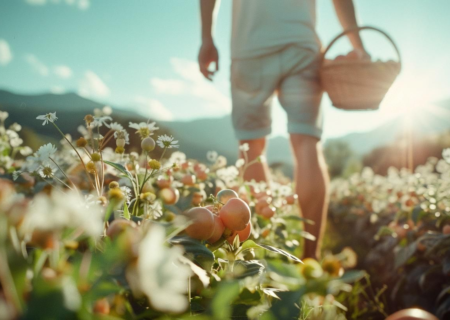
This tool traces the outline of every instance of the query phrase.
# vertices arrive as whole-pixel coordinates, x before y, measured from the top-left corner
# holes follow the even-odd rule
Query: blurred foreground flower
[[[139,247],[139,256],[137,264],[128,269],[127,274],[127,279],[135,295],[140,293],[144,293],[148,297],[151,304],[155,309],[165,312],[173,312],[178,313],[184,311],[188,305],[188,301],[186,295],[189,278],[192,274],[191,270],[187,265],[183,264],[179,261],[183,256],[183,250],[179,247],[166,248],[164,244],[166,235],[165,230],[162,226],[154,224],[146,234]]]
[[[50,196],[42,194],[37,195],[32,202],[21,226],[21,231],[26,235],[31,235],[34,230],[45,231],[61,231],[65,229],[75,229],[89,236],[94,237],[100,236],[103,229],[103,214],[102,207],[96,204],[91,203],[88,205],[83,197],[75,192],[67,192],[53,191]]]

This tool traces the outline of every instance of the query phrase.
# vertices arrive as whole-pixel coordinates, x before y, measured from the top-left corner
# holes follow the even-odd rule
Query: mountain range
[[[59,126],[69,133],[75,134],[78,126],[82,124],[84,116],[93,112],[93,108],[102,108],[104,104],[84,98],[74,93],[27,95],[17,94],[4,90],[0,90],[0,110],[7,111],[10,115],[9,121],[18,123],[39,135],[50,136],[54,135],[54,128],[47,126],[43,127],[41,122],[35,119],[39,115],[50,112],[57,112]],[[206,161],[206,152],[213,150],[226,157],[231,164],[237,160],[237,148],[238,144],[233,133],[230,116],[218,118],[207,118],[190,121],[177,121],[165,122],[156,120],[158,125],[162,129],[157,133],[171,133],[179,142],[180,148],[188,157]],[[325,145],[338,141],[342,141],[348,144],[355,154],[362,156],[377,147],[382,146],[394,141],[404,131],[403,120],[400,116],[371,131],[359,133],[353,133],[337,138],[325,140]],[[450,99],[436,104],[442,111],[438,114],[424,110],[415,115],[414,132],[421,135],[437,133],[450,129]],[[269,139],[268,144],[267,159],[270,164],[283,163],[287,172],[292,170],[292,160],[288,138],[278,136]],[[128,121],[137,122],[147,121],[144,117],[132,110],[113,106],[113,118],[127,127]]]

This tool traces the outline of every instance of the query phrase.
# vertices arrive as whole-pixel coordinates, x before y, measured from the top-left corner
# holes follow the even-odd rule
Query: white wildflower
[[[22,173],[22,171],[17,170],[12,173],[13,179],[14,181],[17,180]]]
[[[128,132],[126,130],[120,129],[122,130],[116,130],[118,131],[114,132],[114,138],[117,139],[124,139],[126,144],[128,144],[130,143],[129,136]]]
[[[237,160],[235,165],[237,169],[238,168],[242,168],[240,167],[244,166],[245,162],[245,160],[241,158]]]
[[[172,153],[168,161],[170,163],[174,163],[179,164],[185,162],[187,158],[185,154],[183,152],[179,151],[176,151]]]
[[[208,161],[213,162],[213,163],[217,160],[218,154],[216,151],[208,151],[207,153],[207,157]]]
[[[8,118],[9,114],[8,112],[0,111],[0,121],[4,121]]]
[[[106,124],[104,125],[114,131],[116,131],[123,130],[123,126],[120,124],[116,122],[112,122],[114,123]]]
[[[43,178],[53,178],[53,177],[58,169],[55,165],[51,163],[46,163],[48,164],[44,164],[39,167],[38,170],[39,175]]]
[[[55,154],[57,150],[55,146],[53,144],[49,143],[48,144],[41,146],[36,153],[32,156],[27,158],[32,158],[32,160],[35,160],[41,162],[41,163],[49,161],[50,157],[51,157]]]
[[[21,125],[17,123],[12,123],[14,124],[10,125],[9,130],[12,130],[18,132],[22,129],[22,126]]]
[[[131,190],[128,186],[121,186],[120,189],[123,193],[125,197],[126,202],[129,203],[131,200],[132,191]]]
[[[450,148],[447,148],[442,151],[442,156],[444,160],[448,163],[450,163]]]
[[[138,123],[140,124],[130,122],[129,125],[129,127],[137,130],[137,132],[136,133],[140,135],[142,139],[143,139],[151,135],[153,135],[153,131],[160,129],[157,127],[155,122],[147,123],[148,122],[144,122]]]
[[[154,219],[156,219],[162,216],[163,212],[162,206],[160,202],[159,201],[155,201],[153,204],[149,204],[148,206],[149,210],[150,211],[153,218]]]
[[[250,151],[249,150],[249,145],[248,143],[244,143],[239,146],[239,150],[243,151],[244,152]]]
[[[59,118],[56,117],[56,112],[52,113],[49,113],[45,115],[41,115],[36,118],[36,119],[40,120],[44,120],[43,125],[45,125],[49,122],[53,123],[55,121]]]
[[[107,121],[112,121],[112,118],[108,116],[94,116],[93,119],[94,119],[89,125],[91,128],[100,127],[103,125],[107,126],[106,120]]]
[[[157,144],[162,148],[177,148],[179,147],[178,142],[178,140],[174,140],[174,136],[162,135],[160,136],[159,136],[157,140]]]
[[[192,273],[191,269],[187,265],[179,263],[179,260],[182,256],[184,250],[179,247],[168,248],[164,246],[165,238],[165,231],[164,227],[154,224],[149,230],[140,244],[139,249],[139,258],[137,264],[137,272],[139,289],[147,296],[152,306],[156,309],[163,312],[173,312],[178,313],[184,311],[188,305],[188,301],[185,294],[187,290],[187,282]]]

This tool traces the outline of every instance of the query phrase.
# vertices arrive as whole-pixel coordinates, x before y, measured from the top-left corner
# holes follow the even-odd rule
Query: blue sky
[[[220,71],[213,83],[207,83],[197,70],[196,58],[200,42],[199,4],[197,0],[4,0],[0,3],[0,88],[20,93],[64,92],[73,91],[94,100],[140,111],[144,116],[164,120],[188,120],[197,118],[222,116],[230,112],[229,83],[229,45],[232,0],[222,0],[215,35],[220,54]],[[448,33],[450,29],[450,0],[355,0],[360,24],[376,26],[388,32],[400,46],[403,62],[402,73],[384,101],[379,112],[342,112],[331,107],[328,98],[324,98],[325,118],[325,137],[333,137],[353,132],[369,130],[394,117],[416,108],[425,107],[431,102],[450,97],[450,44]],[[318,30],[322,43],[327,44],[341,29],[333,10],[331,0],[317,0]],[[395,59],[395,54],[387,41],[377,34],[366,32],[362,35],[373,58]],[[273,135],[285,135],[286,118],[281,108],[275,103],[273,113]],[[346,53],[350,48],[346,39],[339,42],[329,56]]]

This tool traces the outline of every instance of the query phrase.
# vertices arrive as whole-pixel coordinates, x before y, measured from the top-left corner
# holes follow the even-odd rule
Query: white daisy
[[[218,153],[215,151],[208,151],[207,153],[207,157],[208,161],[213,162],[215,162],[218,156]]]
[[[112,118],[108,116],[93,116],[94,119],[89,125],[91,128],[100,127],[103,125],[107,126],[106,120],[107,121],[112,121]]]
[[[50,122],[52,123],[58,119],[56,116],[56,112],[52,113],[49,113],[45,115],[41,115],[36,118],[36,119],[40,120],[44,120],[43,125],[48,124],[46,123]]]
[[[178,140],[174,140],[174,136],[162,135],[160,136],[159,136],[157,140],[157,144],[162,148],[177,148],[179,147],[178,142]]]
[[[53,144],[49,143],[40,147],[36,153],[35,152],[35,156],[40,160],[38,161],[44,162],[48,161],[50,157],[51,157],[56,153],[57,149]]]
[[[46,163],[45,165],[41,165],[38,170],[39,175],[43,178],[53,178],[53,177],[58,169],[56,166],[51,163]]]
[[[114,131],[116,131],[123,130],[123,126],[120,124],[116,122],[112,122],[114,123],[106,124],[104,125]]]
[[[156,127],[156,123],[154,122],[149,123],[145,122],[138,123],[140,124],[130,122],[129,125],[129,127],[137,130],[137,132],[136,133],[140,135],[142,139],[143,139],[153,134],[153,130],[154,131],[159,129],[159,127]]]
[[[127,131],[125,130],[119,130],[114,133],[114,138],[117,139],[124,139],[126,144],[129,144],[130,140],[129,139],[129,135]]]

